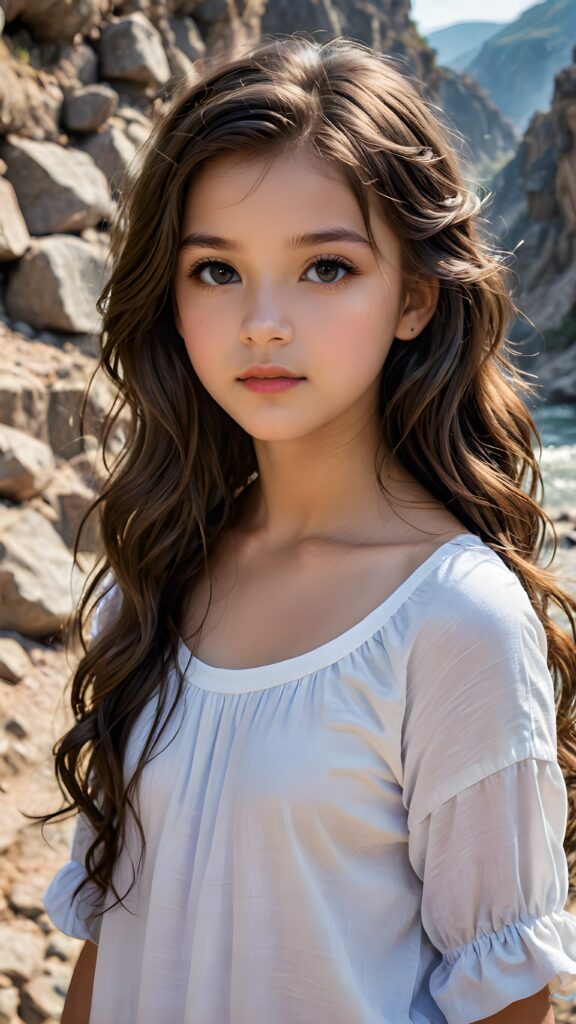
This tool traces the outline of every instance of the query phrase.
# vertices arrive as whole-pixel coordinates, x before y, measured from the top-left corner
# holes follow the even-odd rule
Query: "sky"
[[[411,16],[416,22],[421,33],[444,27],[457,22],[466,21],[490,21],[506,23],[512,20],[529,7],[533,6],[539,0],[466,0],[465,9],[462,0],[411,0]]]

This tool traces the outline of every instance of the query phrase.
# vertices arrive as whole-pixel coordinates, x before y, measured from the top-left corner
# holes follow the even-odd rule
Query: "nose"
[[[246,306],[241,325],[241,337],[243,341],[262,344],[272,341],[288,342],[292,339],[293,331],[291,320],[283,314],[281,298],[277,290],[269,283],[263,283],[246,290]]]

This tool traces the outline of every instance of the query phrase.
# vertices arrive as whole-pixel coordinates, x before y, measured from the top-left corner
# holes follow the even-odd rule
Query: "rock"
[[[19,990],[14,987],[2,987],[0,990],[0,1024],[13,1024],[13,1021],[17,1020],[17,1012],[20,1001],[20,997]]]
[[[100,231],[94,228],[88,228],[82,232],[81,237],[90,244],[92,248],[103,261],[108,257],[110,244],[110,234],[104,231]]]
[[[92,333],[99,330],[100,321],[95,304],[105,281],[105,262],[84,239],[63,235],[55,235],[35,240],[10,276],[6,296],[6,306],[11,317],[25,319],[37,329]]]
[[[18,333],[22,335],[29,340],[33,340],[36,336],[36,332],[30,325],[23,321],[17,321],[13,322],[13,330]]]
[[[41,441],[14,428],[0,424],[0,496],[16,501],[22,501],[40,492],[52,478],[54,471],[54,460],[51,449]]]
[[[194,74],[194,61],[205,54],[206,46],[194,22],[189,18],[174,18],[167,14],[155,18],[155,24],[161,36],[163,46],[169,65],[171,74],[174,80]]]
[[[72,86],[96,84],[98,80],[98,59],[93,47],[83,42],[66,46],[60,49],[58,63],[53,67],[54,74],[63,89],[67,90]]]
[[[61,973],[54,976],[40,975],[25,984],[22,990],[21,999],[20,1015],[25,1024],[41,1024],[49,1018],[60,1020],[69,983],[69,977]]]
[[[63,962],[75,960],[78,954],[78,939],[69,936],[60,932],[55,931],[50,934],[49,941],[46,953],[47,958],[54,957]]]
[[[55,383],[51,390],[50,397],[48,420],[50,443],[55,453],[64,458],[70,458],[84,451],[81,418],[81,410],[87,383],[83,381],[65,380]]]
[[[128,138],[123,129],[123,123],[116,120],[114,124],[109,124],[99,132],[82,141],[79,145],[93,160],[104,174],[113,191],[117,190],[121,185],[124,176],[136,153],[136,147]]]
[[[71,591],[73,564],[72,556],[55,530],[38,511],[28,508],[9,508],[0,506],[0,629],[18,631],[29,637],[42,638],[59,633],[61,627],[73,611],[73,595]]]
[[[8,902],[13,911],[29,919],[34,920],[38,919],[43,912],[42,907],[40,902],[41,892],[38,892],[38,886],[34,886],[25,881],[20,881],[13,886],[8,895]]]
[[[179,49],[175,43],[174,36],[165,17],[159,20],[158,29],[161,35],[162,43],[169,65],[171,76],[176,80],[193,74],[193,65],[189,58]]]
[[[522,350],[531,353],[541,350],[541,331],[548,335],[562,331],[565,318],[573,319],[576,306],[576,151],[576,47],[572,64],[556,75],[550,109],[532,116],[514,159],[502,171],[493,184],[495,199],[489,213],[495,232],[516,255],[514,271],[521,280],[522,293],[514,299],[525,318],[518,318],[513,328],[512,341],[522,343]],[[575,400],[561,396],[576,394],[576,383],[573,370],[569,366],[570,380],[548,377],[546,365],[546,397],[552,401]],[[566,355],[550,352],[550,366],[559,358],[558,374],[562,373],[561,365]]]
[[[0,177],[0,261],[13,260],[23,255],[30,243],[29,233],[12,185],[6,180]]]
[[[37,40],[72,41],[78,33],[86,35],[98,24],[106,10],[107,4],[102,0],[48,0],[5,0],[3,4],[8,22],[19,16],[23,23],[29,26]]]
[[[43,956],[46,943],[44,938],[33,925],[29,931],[22,928],[15,928],[12,923],[0,922],[0,971],[15,981],[26,982],[33,976]]]
[[[192,62],[205,55],[206,48],[205,44],[195,23],[190,17],[169,17],[168,24],[173,37],[173,44]]]
[[[116,23],[108,24],[103,28],[100,47],[101,70],[103,77],[110,79],[118,79],[158,86],[167,81],[170,76],[170,69],[162,44],[161,36],[145,15],[138,11],[119,19]]]
[[[59,120],[63,101],[63,94],[56,77],[45,71],[33,67],[15,59],[8,49],[4,40],[0,39],[0,135],[14,133],[34,139],[57,139],[60,134]]]
[[[96,447],[105,418],[112,405],[114,395],[110,384],[101,374],[92,381],[86,402],[84,425],[84,433],[82,433],[81,410],[88,382],[84,379],[68,379],[56,382],[51,389],[48,419],[50,444],[55,453],[68,459],[85,452],[87,448]],[[110,439],[113,452],[123,442],[127,420],[127,415],[124,411],[119,417]],[[97,473],[103,471],[94,466]],[[93,445],[87,444],[91,438]],[[92,457],[88,460],[94,465]]]
[[[48,440],[48,396],[47,389],[37,377],[20,367],[14,367],[10,370],[0,370],[0,422],[15,427],[43,440]]]
[[[115,120],[121,119],[124,125],[124,130],[127,136],[137,148],[145,144],[149,137],[152,129],[152,120],[137,109],[126,106],[121,106],[117,112]]]
[[[539,357],[530,368],[535,374],[537,378],[539,396],[549,402],[571,402],[576,401],[576,345],[572,345],[558,352],[549,352],[541,353]],[[576,279],[573,286],[576,294]]]
[[[114,90],[102,84],[83,86],[68,93],[64,102],[63,117],[65,126],[71,131],[83,133],[95,132],[115,111],[118,104],[118,95]]]
[[[46,488],[45,495],[57,512],[57,520],[56,529],[66,545],[72,549],[74,545],[81,519],[93,502],[96,495],[80,478],[71,465],[65,463],[58,467],[50,485]],[[100,553],[101,545],[97,519],[93,516],[84,528],[80,540],[80,550]]]
[[[16,684],[20,682],[31,668],[31,663],[27,654],[20,644],[14,639],[7,637],[0,637],[0,680],[12,684]]]
[[[2,153],[7,165],[7,178],[13,184],[19,204],[31,235],[40,235],[64,232],[78,232],[87,227],[93,226],[109,216],[111,207],[106,179],[89,155],[75,148],[66,149],[51,142],[40,142],[9,135]]]
[[[47,520],[58,532],[59,518],[59,514],[57,510],[50,502],[45,494],[34,497],[27,502],[28,507],[34,509],[42,514]]]
[[[129,107],[142,113],[147,116],[150,111],[154,101],[155,95],[155,88],[145,83],[140,83],[117,79],[110,83],[114,90],[118,93],[120,106]]]
[[[28,738],[29,734],[22,722],[15,718],[10,718],[4,723],[4,727],[7,732],[13,735],[18,739],[24,739]]]

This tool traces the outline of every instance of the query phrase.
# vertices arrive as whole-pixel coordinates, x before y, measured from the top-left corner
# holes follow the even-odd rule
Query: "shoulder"
[[[472,537],[452,542],[446,555],[427,578],[417,598],[418,624],[420,629],[437,632],[456,627],[469,635],[511,638],[520,627],[544,635],[544,630],[521,580],[508,566],[500,555],[480,538]]]
[[[546,633],[520,580],[495,551],[481,541],[456,547],[436,566],[401,609],[404,640],[402,667],[404,671],[405,703],[402,731],[402,751],[407,797],[413,801],[412,821],[419,820],[436,804],[453,796],[457,791],[514,762],[530,757],[555,760],[556,752],[554,685],[547,663]]]
[[[478,537],[471,535],[450,542],[437,551],[430,562],[430,567],[384,627],[382,640],[402,654],[403,660],[418,665],[424,663],[430,668],[437,664],[444,666],[458,660],[486,660],[490,656],[517,655],[528,647],[546,658],[547,646],[545,630],[519,577],[509,568],[500,555]]]

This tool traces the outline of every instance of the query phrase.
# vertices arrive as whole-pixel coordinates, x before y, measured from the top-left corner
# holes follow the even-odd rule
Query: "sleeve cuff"
[[[86,873],[82,864],[70,860],[52,879],[41,898],[45,911],[55,927],[65,934],[82,939],[88,939],[98,945],[100,936],[102,917],[93,917],[94,912],[101,910],[103,903],[101,891],[92,883],[87,883],[74,899],[72,894]]]
[[[497,931],[482,934],[472,942],[448,951],[430,976],[430,993],[446,1018],[448,1024],[460,1024],[464,1021],[477,1020],[495,1014],[512,1003],[528,997],[548,985],[551,994],[576,978],[576,916],[564,910],[543,916],[536,916],[505,925]]]

